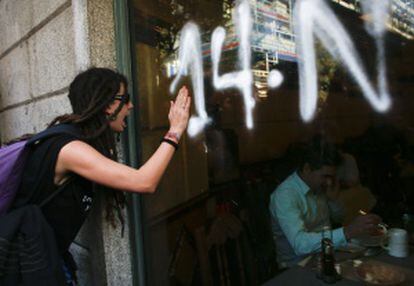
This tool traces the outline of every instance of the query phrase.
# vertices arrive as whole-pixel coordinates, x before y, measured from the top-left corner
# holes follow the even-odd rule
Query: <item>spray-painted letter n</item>
[[[354,45],[348,33],[328,5],[322,0],[298,0],[295,5],[294,11],[295,31],[297,38],[297,46],[299,58],[300,104],[300,110],[303,120],[308,122],[313,119],[317,103],[317,73],[315,55],[314,35],[316,35],[323,45],[333,57],[342,62],[361,89],[363,94],[373,108],[379,112],[385,112],[390,108],[391,104],[386,78],[386,73],[384,61],[383,38],[385,31],[385,22],[388,6],[388,0],[362,0],[362,6],[365,13],[370,13],[372,17],[373,26],[366,25],[367,30],[377,43],[378,85],[378,90],[374,89],[367,76]]]

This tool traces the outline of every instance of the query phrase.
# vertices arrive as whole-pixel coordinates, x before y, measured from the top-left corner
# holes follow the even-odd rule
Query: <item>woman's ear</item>
[[[114,113],[110,111],[113,110],[109,107],[107,107],[104,111],[105,116],[108,121],[113,121],[114,119],[113,114]]]
[[[108,107],[106,107],[104,111],[106,115],[110,115],[113,114],[117,107],[117,106],[116,102],[111,103]]]

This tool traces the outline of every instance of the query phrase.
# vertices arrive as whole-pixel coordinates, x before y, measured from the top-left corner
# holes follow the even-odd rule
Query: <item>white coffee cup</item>
[[[392,228],[387,231],[386,239],[384,241],[382,245],[383,248],[387,250],[389,255],[396,257],[401,257],[399,258],[407,257],[409,253],[408,244],[408,234],[406,230],[398,228]],[[386,247],[385,243],[387,239],[388,240],[388,244]]]

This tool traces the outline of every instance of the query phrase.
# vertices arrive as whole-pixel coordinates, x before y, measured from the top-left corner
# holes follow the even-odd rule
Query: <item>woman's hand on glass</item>
[[[190,114],[191,98],[189,95],[189,92],[186,86],[183,86],[179,91],[175,101],[170,101],[170,109],[168,117],[170,124],[170,128],[169,132],[176,133],[180,138],[183,133],[187,127]]]

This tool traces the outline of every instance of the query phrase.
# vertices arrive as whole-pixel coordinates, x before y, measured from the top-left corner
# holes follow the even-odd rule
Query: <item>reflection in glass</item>
[[[318,78],[318,102],[314,120],[304,124],[299,111],[299,95],[298,56],[292,16],[295,0],[249,0],[252,20],[251,49],[252,92],[255,104],[253,111],[253,129],[246,128],[245,106],[241,92],[234,88],[217,91],[213,84],[213,67],[211,59],[211,37],[215,27],[224,26],[226,34],[219,64],[219,75],[239,70],[239,42],[233,20],[235,0],[136,0],[133,5],[135,30],[134,41],[136,57],[135,81],[138,91],[143,160],[147,159],[158,146],[161,138],[168,130],[168,103],[176,96],[168,91],[179,70],[180,29],[190,21],[198,26],[200,31],[205,110],[210,121],[196,137],[185,136],[155,195],[144,196],[144,208],[145,255],[148,285],[260,285],[279,273],[276,257],[276,249],[270,227],[268,207],[269,196],[279,184],[297,168],[303,143],[308,141],[316,134],[322,134],[337,144],[343,152],[353,156],[358,166],[360,177],[359,189],[369,190],[375,197],[376,205],[373,210],[380,214],[388,225],[402,225],[402,215],[414,213],[411,191],[414,179],[414,153],[413,80],[414,76],[413,3],[408,0],[392,0],[390,8],[389,28],[384,40],[388,81],[393,104],[386,114],[376,113],[363,97],[361,90],[338,60],[332,56],[320,42],[316,42],[316,62]],[[362,15],[360,1],[329,1],[329,6],[349,33],[370,81],[376,86],[377,63],[375,43],[363,26],[370,19],[369,15]],[[267,79],[272,70],[280,71],[284,81],[276,88],[269,88]],[[180,83],[193,88],[190,76],[183,78]],[[344,194],[355,194],[356,190],[344,190]]]

